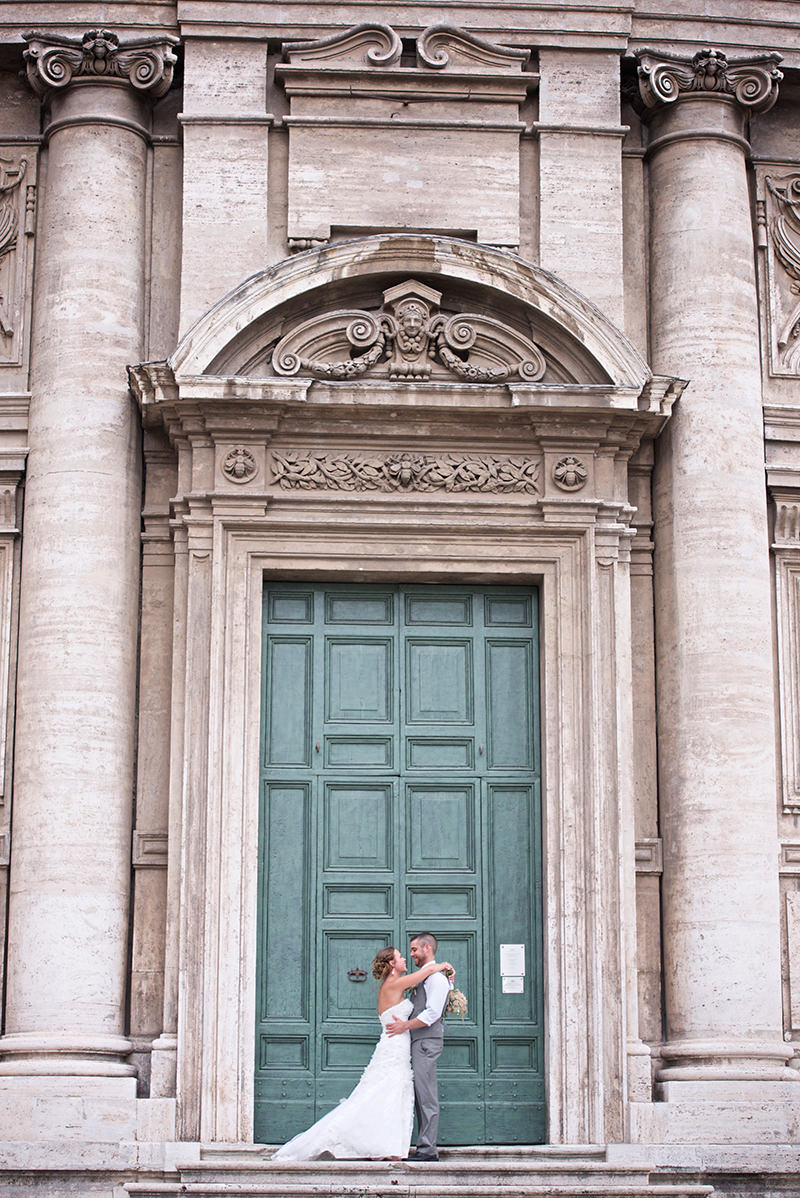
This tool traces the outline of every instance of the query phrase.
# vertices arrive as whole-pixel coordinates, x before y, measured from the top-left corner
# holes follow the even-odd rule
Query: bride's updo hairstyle
[[[394,947],[390,946],[379,950],[375,957],[372,966],[373,977],[379,981],[383,981],[391,971],[394,964],[394,956],[396,951]]]

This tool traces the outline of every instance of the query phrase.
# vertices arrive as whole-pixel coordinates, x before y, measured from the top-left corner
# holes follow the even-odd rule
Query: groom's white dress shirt
[[[415,1017],[429,1027],[441,1018],[452,984],[443,972],[439,971],[428,976],[423,982],[426,1004],[423,1010]]]

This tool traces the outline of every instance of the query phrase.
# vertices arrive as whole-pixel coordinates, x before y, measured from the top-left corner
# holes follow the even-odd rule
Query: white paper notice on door
[[[520,976],[510,976],[502,975],[502,993],[524,993],[524,977]]]
[[[500,971],[502,977],[524,978],[526,972],[525,965],[525,944],[500,944]]]

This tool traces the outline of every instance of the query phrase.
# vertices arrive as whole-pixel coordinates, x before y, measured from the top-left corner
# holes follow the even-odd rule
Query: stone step
[[[398,1183],[385,1178],[368,1185],[331,1180],[321,1172],[315,1178],[293,1184],[274,1184],[270,1182],[236,1184],[229,1181],[128,1183],[124,1189],[138,1198],[163,1198],[167,1195],[185,1196],[189,1198],[220,1198],[223,1194],[229,1198],[706,1198],[713,1194],[713,1187],[701,1185],[664,1185],[657,1183],[641,1185],[616,1184],[608,1185],[566,1185],[554,1180],[548,1184],[486,1185],[466,1183],[454,1186],[438,1184],[431,1179]]]
[[[413,1198],[539,1198],[703,1198],[713,1192],[711,1186],[664,1184],[652,1179],[648,1166],[609,1164],[602,1149],[581,1157],[564,1152],[490,1153],[487,1160],[483,1150],[448,1151],[438,1163],[335,1161],[271,1163],[262,1151],[203,1151],[203,1159],[178,1166],[180,1181],[131,1183],[125,1188],[138,1198],[155,1198],[171,1194],[205,1198],[227,1195],[231,1198]]]
[[[619,1185],[646,1186],[649,1181],[649,1170],[638,1168],[619,1168],[600,1162],[583,1165],[579,1162],[563,1163],[483,1162],[461,1166],[443,1161],[436,1164],[402,1164],[355,1162],[348,1168],[345,1162],[290,1163],[244,1167],[240,1166],[225,1168],[196,1166],[180,1170],[183,1183],[204,1184],[218,1177],[235,1185],[303,1185],[324,1175],[328,1183],[358,1188],[377,1184],[391,1187],[393,1191],[403,1187],[430,1184],[457,1189],[464,1186],[478,1186],[482,1188],[541,1185],[586,1186],[607,1190]]]

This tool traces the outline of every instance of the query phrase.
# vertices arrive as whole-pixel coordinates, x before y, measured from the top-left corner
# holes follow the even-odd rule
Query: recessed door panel
[[[324,784],[322,812],[325,851],[324,866],[326,870],[360,870],[383,871],[393,869],[393,796],[394,784],[390,781],[352,783],[337,781]]]
[[[406,790],[406,808],[408,832],[408,869],[412,871],[472,871],[475,867],[475,828],[476,812],[474,783],[467,782],[456,785],[408,784]]]
[[[440,1066],[441,1144],[536,1143],[544,1136],[537,604],[535,590],[502,587],[309,585],[281,583],[265,587],[264,659],[255,1104],[256,1140],[279,1143],[331,1109],[355,1085],[380,1033],[371,963],[378,948],[394,943],[407,956],[410,935],[429,929],[439,937],[439,958],[451,960],[470,1003],[465,1020],[449,1019]],[[500,945],[524,946],[525,974],[509,983],[502,975]]]
[[[473,698],[472,643],[466,640],[446,641],[414,638],[407,641],[406,651],[407,655],[406,677],[407,687],[407,720],[409,724],[467,724],[472,722]]]
[[[326,720],[334,722],[388,722],[392,717],[392,642],[385,639],[327,638],[326,687]]]

